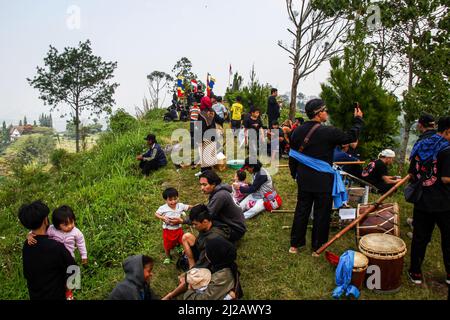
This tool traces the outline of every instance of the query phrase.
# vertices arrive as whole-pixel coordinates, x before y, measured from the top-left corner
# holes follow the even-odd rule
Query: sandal
[[[298,248],[294,247],[290,247],[289,252],[289,253],[293,254],[297,254],[298,252]]]

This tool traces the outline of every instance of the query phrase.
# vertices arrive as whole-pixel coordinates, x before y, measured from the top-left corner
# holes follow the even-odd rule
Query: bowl
[[[237,160],[231,160],[227,161],[227,164],[230,168],[235,169],[237,170],[242,168],[244,166],[245,160],[239,159],[235,159]]]

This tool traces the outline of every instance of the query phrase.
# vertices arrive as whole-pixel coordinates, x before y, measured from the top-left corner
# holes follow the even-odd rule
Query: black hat
[[[435,120],[433,116],[425,113],[421,115],[418,121],[421,125],[427,128],[435,125]]]
[[[323,100],[319,99],[313,99],[309,101],[308,101],[305,106],[305,110],[307,115],[310,119],[313,118],[319,109],[325,106],[325,104]]]
[[[156,136],[153,134],[149,134],[143,139],[146,140],[151,140],[155,142],[156,142]]]
[[[216,99],[218,102],[222,102],[222,96],[217,96]]]

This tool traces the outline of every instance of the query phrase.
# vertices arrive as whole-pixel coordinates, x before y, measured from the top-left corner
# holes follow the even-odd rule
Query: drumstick
[[[399,187],[405,183],[410,179],[410,175],[407,175],[398,182],[388,191],[384,194],[373,204],[369,207],[367,211],[360,215],[347,226],[321,247],[316,251],[314,252],[315,256],[319,256],[322,252],[343,235],[357,224],[361,220],[367,216],[370,213],[374,211],[381,205],[384,200],[395,192]]]

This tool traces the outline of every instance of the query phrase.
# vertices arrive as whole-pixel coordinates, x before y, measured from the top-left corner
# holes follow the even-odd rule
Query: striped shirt
[[[196,106],[192,106],[194,107],[191,107],[190,112],[190,120],[193,121],[198,121],[199,116],[200,112],[200,107]]]

